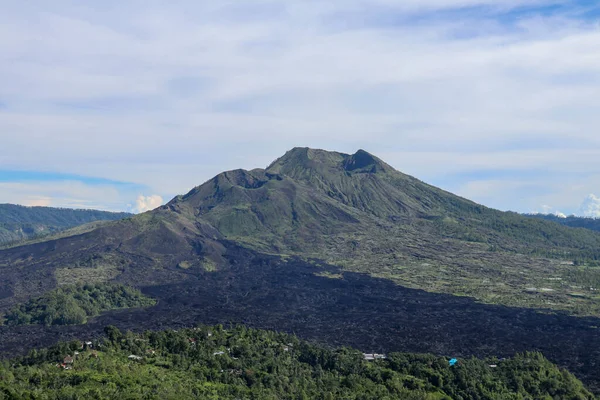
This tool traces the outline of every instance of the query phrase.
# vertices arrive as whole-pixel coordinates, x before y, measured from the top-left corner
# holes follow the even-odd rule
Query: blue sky
[[[293,146],[307,146],[351,153],[362,147],[402,171],[476,201],[505,210],[596,214],[600,183],[600,136],[596,132],[600,122],[600,8],[596,1],[493,0],[249,0],[148,2],[143,0],[115,1],[36,0],[27,2],[5,2],[0,21],[0,202],[137,211],[152,208],[228,169],[263,167]]]

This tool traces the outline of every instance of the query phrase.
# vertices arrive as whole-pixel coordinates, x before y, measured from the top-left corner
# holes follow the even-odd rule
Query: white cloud
[[[567,215],[557,210],[553,211],[553,207],[548,205],[542,205],[541,207],[541,211],[537,211],[533,213],[539,214],[543,214],[546,215],[550,214],[556,216],[560,218],[567,218]]]
[[[31,196],[24,201],[23,204],[27,206],[40,206],[47,207],[52,205],[52,198],[48,197],[38,196]]]
[[[351,152],[364,147],[402,170],[430,180],[446,174],[483,170],[538,169],[549,171],[548,177],[520,179],[514,185],[499,179],[466,180],[450,187],[500,208],[526,210],[548,203],[566,211],[592,190],[599,174],[600,137],[594,133],[600,121],[600,56],[600,32],[591,22],[577,18],[577,9],[555,16],[517,14],[496,19],[494,13],[525,5],[549,5],[565,1],[491,0],[366,1],[351,0],[324,2],[292,0],[223,1],[217,2],[180,0],[173,3],[117,2],[110,0],[96,7],[59,0],[32,5],[20,1],[6,6],[0,16],[0,102],[5,105],[0,111],[0,165],[7,168],[48,170],[94,176],[148,185],[148,192],[166,197],[185,192],[224,169],[262,167],[291,147],[299,145]],[[481,5],[477,12],[444,14],[439,12]],[[560,185],[551,174],[565,174]]]
[[[550,214],[552,209],[552,206],[546,205],[542,205],[541,210],[542,208],[542,214]]]
[[[600,197],[593,194],[589,194],[586,198],[581,205],[579,209],[578,215],[589,217],[600,218]]]
[[[136,200],[136,204],[135,211],[140,213],[155,209],[163,204],[163,200],[161,196],[157,195],[153,195],[147,196],[140,195]]]

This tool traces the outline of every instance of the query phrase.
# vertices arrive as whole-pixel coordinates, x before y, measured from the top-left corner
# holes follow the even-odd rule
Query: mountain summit
[[[255,235],[264,228],[278,235],[284,235],[297,228],[321,225],[326,229],[341,223],[354,223],[370,217],[392,218],[441,215],[445,212],[455,212],[456,205],[463,209],[475,208],[475,204],[426,184],[398,171],[362,149],[351,155],[306,148],[294,148],[266,168],[248,171],[236,170],[223,173],[185,195],[174,199],[169,205],[183,208],[207,218],[224,233],[236,236],[240,233]]]
[[[373,173],[380,172],[385,172],[385,168],[392,168],[376,157],[363,150],[359,150],[353,155],[314,149],[297,147],[289,151],[283,156],[272,163],[266,170],[272,173],[280,173],[295,178],[297,172],[309,170],[322,171],[327,171],[334,173],[341,170],[369,172]]]

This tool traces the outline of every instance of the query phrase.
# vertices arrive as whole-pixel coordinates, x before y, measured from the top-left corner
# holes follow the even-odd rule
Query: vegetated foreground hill
[[[265,169],[227,171],[157,210],[103,225],[86,233],[0,251],[0,311],[5,312],[18,303],[66,284],[113,282],[139,287],[160,300],[151,310],[110,312],[96,321],[116,321],[130,328],[160,328],[186,321],[243,322],[259,327],[299,332],[304,336],[331,343],[344,340],[364,350],[377,345],[383,350],[428,351],[439,354],[447,349],[465,354],[490,355],[511,351],[540,350],[552,360],[570,368],[596,388],[595,368],[600,362],[597,341],[598,318],[578,318],[473,303],[470,299],[422,292],[404,287],[471,296],[481,301],[513,306],[542,307],[583,315],[599,315],[596,287],[600,274],[592,265],[600,255],[600,234],[490,209],[435,188],[401,173],[362,150],[353,155],[296,148]],[[50,342],[77,332],[98,332],[100,322],[89,321],[86,327],[56,327],[40,330],[36,327],[1,327],[2,351],[21,350],[30,345]],[[588,265],[571,266],[575,258]]]
[[[448,358],[421,354],[392,353],[368,362],[361,352],[348,348],[331,349],[313,345],[286,334],[249,329],[239,326],[225,329],[221,326],[199,326],[192,329],[134,334],[124,334],[114,327],[106,327],[107,338],[86,345],[79,340],[32,352],[29,356],[0,366],[0,398],[32,398],[43,392],[45,399],[143,398],[148,399],[356,399],[458,400],[479,398],[505,400],[516,399],[594,399],[593,395],[571,374],[558,368],[538,353],[524,353],[509,359],[460,359],[451,367]]]
[[[60,208],[40,207],[28,207],[10,204],[0,204],[0,246],[32,238],[38,236],[51,234],[66,229],[96,221],[113,220],[122,219],[132,215],[128,213],[118,213],[93,210],[77,210]]]
[[[561,217],[556,215],[550,214],[524,214],[528,217],[542,219],[558,223],[567,226],[575,228],[583,228],[595,231],[600,231],[600,218],[582,217],[573,216]]]

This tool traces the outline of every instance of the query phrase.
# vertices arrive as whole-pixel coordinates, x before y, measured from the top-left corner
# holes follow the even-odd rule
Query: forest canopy
[[[153,306],[156,301],[145,296],[137,289],[113,283],[101,283],[99,284],[71,285],[60,287],[41,296],[30,300],[15,307],[4,316],[4,325],[25,325],[32,324],[55,325],[68,325],[83,324],[87,322],[88,318],[96,316],[105,311],[116,309]]]
[[[348,348],[331,349],[308,343],[290,335],[238,326],[225,329],[221,326],[200,326],[196,328],[176,331],[148,332],[143,334],[123,333],[113,326],[105,328],[106,337],[86,347],[80,342],[63,343],[48,349],[34,350],[27,357],[0,364],[0,399],[42,398],[47,399],[248,399],[346,399],[350,400],[421,399],[455,400],[478,399],[518,400],[531,399],[594,399],[593,395],[574,376],[552,364],[539,353],[518,354],[512,359],[459,359],[454,366],[450,365],[449,358],[423,354],[391,353],[386,358],[367,361],[361,352]]]

